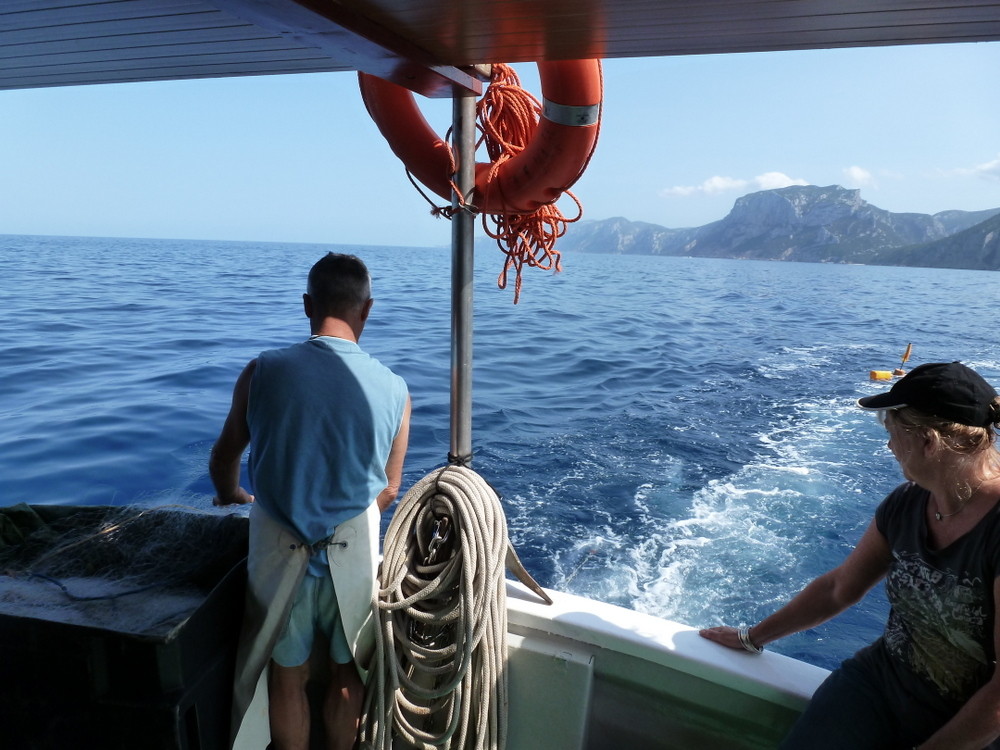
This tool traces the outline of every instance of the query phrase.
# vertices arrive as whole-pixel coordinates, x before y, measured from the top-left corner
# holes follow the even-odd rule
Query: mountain
[[[594,252],[620,254],[646,254],[679,255],[685,253],[679,252],[694,235],[697,230],[689,229],[670,229],[650,223],[633,222],[621,217],[601,221],[593,222],[582,222],[578,225],[571,225],[567,232],[566,238],[559,249],[563,249],[563,245],[570,245],[571,249],[586,252]]]
[[[986,221],[992,217],[996,216],[1000,209],[992,209],[981,211],[972,212],[960,211],[946,211],[933,215],[951,235]]]
[[[839,187],[795,186],[750,194],[739,198],[726,218],[698,228],[674,229],[618,218],[570,226],[560,248],[569,251],[779,260],[1000,269],[1000,235],[994,222],[999,221],[1000,209],[974,212],[947,211],[936,214],[893,213],[874,206],[861,199],[859,191]]]
[[[880,259],[880,264],[894,265],[947,268],[959,268],[977,270],[1000,270],[1000,212],[977,225],[935,242],[884,252]]]

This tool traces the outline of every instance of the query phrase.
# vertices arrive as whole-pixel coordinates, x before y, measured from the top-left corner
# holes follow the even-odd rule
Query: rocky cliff
[[[681,256],[904,265],[936,265],[947,262],[947,267],[1000,269],[1000,226],[1000,209],[979,212],[947,211],[938,214],[892,213],[863,201],[859,191],[839,187],[796,186],[750,194],[738,199],[730,213],[722,220],[698,228],[674,229],[618,218],[571,226],[559,249],[586,252],[677,255]]]

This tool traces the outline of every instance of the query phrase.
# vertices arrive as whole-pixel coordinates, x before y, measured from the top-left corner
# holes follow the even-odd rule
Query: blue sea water
[[[494,284],[503,256],[487,248],[477,256],[473,430],[476,468],[502,493],[512,538],[527,566],[542,584],[698,626],[756,621],[847,554],[869,522],[876,504],[901,479],[881,429],[854,401],[885,386],[868,381],[868,370],[896,367],[907,342],[915,344],[912,363],[961,359],[1000,383],[1000,350],[995,335],[1000,286],[991,272],[576,254],[564,257],[564,273],[528,272],[520,305]],[[0,503],[182,504],[211,509],[206,459],[227,411],[233,383],[243,364],[262,350],[302,340],[309,332],[300,306],[306,271],[327,250],[358,252],[372,269],[376,302],[361,344],[407,379],[415,403],[404,487],[445,462],[449,446],[449,252],[445,249],[335,246],[192,241],[0,236]],[[878,589],[859,606],[827,625],[774,644],[773,649],[829,668],[879,634],[887,608]]]

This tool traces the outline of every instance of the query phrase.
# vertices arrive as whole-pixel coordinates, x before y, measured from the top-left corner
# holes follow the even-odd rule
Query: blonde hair
[[[905,407],[890,411],[892,418],[903,426],[921,428],[936,435],[948,449],[956,453],[972,455],[988,449],[995,445],[998,423],[996,422],[984,427],[972,426],[945,420],[911,407]],[[1000,410],[1000,395],[993,402],[994,415]]]
[[[998,429],[1000,425],[1000,395],[991,403],[991,416],[995,421],[984,427],[971,426],[953,422],[929,415],[910,406],[888,411],[888,417],[906,430],[919,430],[928,438],[952,453],[957,455],[962,463],[984,475],[994,475],[1000,472],[1000,453],[995,449]]]

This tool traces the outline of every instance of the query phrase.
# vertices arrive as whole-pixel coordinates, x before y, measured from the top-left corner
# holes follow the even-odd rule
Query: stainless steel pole
[[[472,387],[474,239],[475,217],[470,211],[462,209],[459,196],[453,194],[452,205],[455,210],[452,219],[452,277],[451,370],[451,428],[449,462],[472,466]],[[456,184],[467,201],[471,199],[475,182],[476,99],[474,95],[457,94],[453,100],[453,142],[458,164]]]

